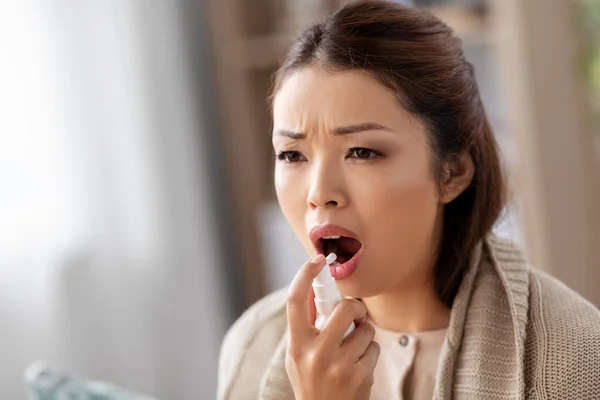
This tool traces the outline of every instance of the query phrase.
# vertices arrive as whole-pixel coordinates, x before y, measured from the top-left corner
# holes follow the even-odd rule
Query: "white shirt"
[[[409,334],[382,329],[369,321],[375,328],[375,340],[380,346],[380,355],[374,373],[374,383],[371,393],[370,400],[432,400],[440,355],[447,329]]]

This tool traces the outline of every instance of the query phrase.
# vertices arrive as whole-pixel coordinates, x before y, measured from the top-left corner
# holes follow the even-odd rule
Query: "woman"
[[[530,266],[517,247],[489,235],[504,206],[504,185],[497,145],[485,115],[471,65],[464,58],[460,43],[447,26],[426,12],[391,3],[374,1],[350,5],[303,33],[276,73],[273,95],[273,144],[277,156],[275,182],[280,207],[312,259],[301,267],[288,290],[271,294],[248,310],[229,331],[222,347],[219,390],[223,399],[600,399],[600,316],[597,309],[556,280]],[[330,268],[340,291],[347,296],[336,308],[323,332],[314,327],[315,311],[311,281],[325,265],[323,254],[335,252],[343,265]],[[358,327],[345,341],[342,336],[353,320]]]

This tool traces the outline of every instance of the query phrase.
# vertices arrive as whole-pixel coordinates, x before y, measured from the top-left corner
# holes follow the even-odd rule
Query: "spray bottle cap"
[[[336,261],[337,257],[338,256],[334,253],[330,253],[326,258],[326,262],[328,265],[331,264]]]
[[[332,282],[330,281],[334,281],[329,266],[331,264],[337,259],[337,255],[334,253],[330,253],[326,258],[327,265],[322,268],[318,275],[314,280],[315,283],[320,286],[330,286]]]

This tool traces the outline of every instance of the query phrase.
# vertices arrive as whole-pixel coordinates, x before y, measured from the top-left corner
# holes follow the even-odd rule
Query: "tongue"
[[[336,241],[337,247],[338,252],[350,253],[354,254],[359,251],[361,247],[361,243],[357,240],[353,238],[346,237],[342,237]]]

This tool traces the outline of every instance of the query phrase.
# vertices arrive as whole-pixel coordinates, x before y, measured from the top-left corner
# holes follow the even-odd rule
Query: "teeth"
[[[334,261],[331,265],[338,266],[342,265],[337,261]]]
[[[340,236],[324,236],[323,239],[339,239],[342,237]]]

